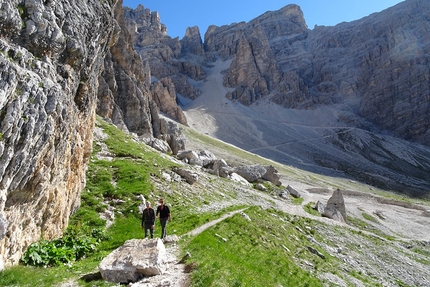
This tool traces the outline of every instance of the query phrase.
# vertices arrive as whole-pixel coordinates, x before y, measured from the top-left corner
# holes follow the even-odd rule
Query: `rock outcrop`
[[[39,1],[35,0],[23,1],[12,0],[0,2],[0,164],[0,213],[6,222],[7,229],[0,242],[0,253],[7,265],[17,264],[27,246],[41,238],[50,239],[61,236],[68,223],[69,216],[79,207],[81,191],[85,185],[85,170],[91,151],[98,85],[98,78],[103,64],[103,60],[118,30],[112,12],[117,1],[112,0],[98,1]]]
[[[188,80],[188,78],[198,81],[205,79],[205,73],[203,67],[192,59],[181,58],[181,55],[194,55],[201,56],[204,52],[203,45],[198,27],[189,28],[183,40],[184,44],[177,38],[173,39],[166,34],[165,25],[161,24],[160,19],[157,12],[152,12],[140,5],[136,9],[124,8],[125,23],[133,42],[134,48],[151,70],[152,82],[151,91],[159,109],[164,113],[183,124],[187,124],[186,118],[178,104],[177,93],[189,99],[194,99],[201,94],[200,90],[194,87]]]
[[[115,8],[115,18],[121,29],[116,42],[110,49],[104,61],[104,70],[99,80],[97,114],[110,121],[123,130],[135,133],[147,143],[160,150],[175,154],[179,149],[184,148],[184,141],[177,129],[171,128],[164,118],[159,116],[160,110],[182,123],[187,123],[182,111],[176,103],[176,96],[173,85],[169,79],[157,82],[151,87],[151,70],[148,63],[143,64],[141,57],[134,50],[131,36],[126,27],[124,12],[121,2]],[[148,14],[145,9],[141,21],[147,22],[150,27],[157,30],[163,36],[163,25],[159,24],[158,14]]]
[[[316,210],[323,216],[342,222],[347,222],[347,218],[345,204],[342,193],[339,189],[336,189],[333,193],[332,195],[327,202],[327,204],[325,204],[319,201],[316,204],[314,208]]]

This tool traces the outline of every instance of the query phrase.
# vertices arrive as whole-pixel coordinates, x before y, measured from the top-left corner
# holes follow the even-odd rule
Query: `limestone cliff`
[[[169,78],[163,79],[151,85],[151,70],[147,61],[144,65],[140,56],[135,52],[131,36],[127,29],[124,17],[124,11],[120,0],[115,10],[115,18],[121,29],[116,42],[110,49],[104,61],[104,70],[99,79],[97,114],[112,121],[115,125],[127,131],[133,132],[145,139],[148,143],[154,138],[165,140],[169,146],[172,153],[176,154],[179,149],[184,149],[184,141],[177,127],[170,126],[159,114],[160,110],[180,122],[187,123],[181,108],[177,105],[175,88]],[[144,14],[146,21],[150,22],[151,29],[155,29],[162,35],[164,26],[160,24],[156,13]]]
[[[134,44],[143,58],[148,60],[155,76],[159,78],[170,77],[174,83],[177,93],[192,99],[199,95],[198,85],[189,80],[190,86],[183,92],[187,82],[178,83],[174,80],[190,71],[201,71],[210,66],[209,61],[220,58],[224,60],[231,59],[231,64],[224,74],[224,86],[233,89],[225,95],[229,99],[248,106],[264,98],[269,98],[273,102],[286,108],[301,109],[314,109],[320,105],[335,106],[339,110],[341,105],[347,106],[359,120],[343,117],[348,122],[367,122],[359,128],[383,130],[399,138],[430,145],[430,122],[427,116],[430,112],[429,96],[429,59],[430,41],[428,37],[430,26],[427,16],[430,10],[430,2],[422,0],[409,0],[383,11],[353,22],[339,24],[333,27],[317,27],[309,30],[300,7],[292,4],[277,11],[269,11],[247,23],[243,22],[218,27],[210,26],[204,36],[203,45],[197,27],[188,28],[183,39],[172,39],[164,34],[168,29],[154,30],[148,21],[136,26],[136,17],[129,16],[140,14],[144,7],[139,7],[135,10],[127,9],[126,17],[133,35]],[[186,76],[195,81],[200,81],[205,78],[204,72]],[[188,61],[188,67],[183,70],[177,68],[183,61]]]
[[[194,56],[203,54],[203,44],[202,44],[199,31],[197,27],[191,28],[187,31],[186,42],[183,46],[178,38],[173,39],[166,34],[167,30],[165,26],[160,22],[160,18],[157,12],[152,12],[140,5],[135,10],[124,6],[124,14],[126,27],[131,36],[132,42],[135,50],[141,57],[144,62],[150,67],[153,86],[151,89],[153,96],[160,110],[181,123],[186,124],[186,119],[177,103],[177,93],[192,100],[199,96],[201,92],[190,83],[189,79],[197,81],[204,79],[205,73],[201,65],[195,63]],[[180,58],[185,53],[192,55],[192,59]],[[196,38],[199,43],[195,44]]]
[[[92,1],[75,0],[73,1],[9,0],[0,2],[0,179],[0,214],[7,228],[0,241],[0,259],[9,264],[16,264],[28,245],[41,238],[49,239],[60,236],[67,226],[69,216],[78,208],[80,201],[80,193],[85,184],[85,170],[92,146],[92,134],[95,116],[98,79],[103,64],[103,60],[117,30],[113,14],[116,0]]]

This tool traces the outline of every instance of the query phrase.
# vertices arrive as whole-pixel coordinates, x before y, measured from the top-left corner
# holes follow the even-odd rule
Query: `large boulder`
[[[338,189],[333,192],[333,193],[332,197],[328,200],[327,204],[325,207],[322,215],[335,220],[343,222],[346,222],[347,219],[346,214],[346,210],[342,192]]]
[[[239,166],[235,168],[231,171],[238,174],[249,182],[254,183],[252,182],[257,182],[260,180],[265,180],[269,181],[278,186],[281,185],[280,178],[277,170],[271,165],[267,166],[255,165],[248,165],[244,166]]]
[[[288,185],[286,189],[290,195],[291,195],[296,198],[300,198],[301,196],[301,195],[296,189],[289,185]]]
[[[342,192],[338,189],[333,192],[332,198],[331,196],[326,204],[322,203],[324,202],[318,201],[316,204],[314,208],[319,213],[323,216],[326,217],[345,223],[347,219],[346,210]]]
[[[266,172],[262,177],[263,179],[271,182],[277,186],[279,186],[281,185],[280,176],[277,169],[274,166],[270,165],[266,168]]]
[[[192,171],[180,168],[174,168],[172,171],[179,175],[186,180],[186,182],[192,185],[193,184],[199,179],[198,174]]]
[[[164,274],[166,251],[163,242],[159,239],[133,239],[125,242],[123,246],[119,247],[102,260],[99,266],[99,270],[103,279],[110,282],[123,283],[135,282],[144,277]]]

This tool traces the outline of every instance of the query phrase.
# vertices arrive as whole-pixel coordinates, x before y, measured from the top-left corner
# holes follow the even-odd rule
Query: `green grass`
[[[306,223],[301,219],[284,224],[282,229],[278,217],[289,218],[286,214],[278,213],[276,217],[257,207],[251,207],[245,212],[251,217],[251,221],[247,221],[244,217],[238,214],[221,222],[192,239],[185,246],[183,250],[191,253],[191,258],[188,263],[193,262],[197,267],[192,276],[194,286],[286,286],[323,286],[321,282],[310,273],[299,267],[297,263],[298,257],[305,258],[318,268],[330,270],[334,260],[326,254],[328,259],[324,260],[310,253],[303,247],[307,245],[312,246],[306,239],[295,227]],[[319,249],[316,245],[312,247]],[[284,247],[288,248],[288,252]]]
[[[315,202],[311,202],[307,203],[307,204],[303,206],[303,209],[308,213],[315,216],[321,217],[321,215],[318,211],[314,209],[315,205]]]
[[[79,228],[102,228],[106,222],[99,218],[99,213],[107,208],[106,201],[115,208],[115,222],[106,232],[109,239],[101,242],[95,252],[87,257],[73,263],[49,268],[37,268],[20,265],[9,268],[0,273],[0,286],[54,286],[71,279],[79,278],[83,275],[96,272],[99,264],[106,255],[129,239],[143,237],[138,209],[140,202],[135,196],[141,194],[155,204],[156,199],[163,196],[171,208],[173,220],[167,227],[168,234],[182,235],[230,211],[246,208],[246,214],[250,216],[250,222],[239,214],[225,220],[194,237],[186,237],[179,242],[181,253],[190,252],[192,256],[187,263],[194,263],[196,267],[192,274],[192,286],[324,286],[316,276],[319,272],[339,275],[342,263],[308,238],[312,238],[319,242],[326,242],[318,232],[319,228],[330,228],[322,223],[308,219],[289,215],[273,209],[264,210],[258,207],[240,204],[214,211],[201,212],[198,208],[209,206],[212,202],[223,201],[225,197],[235,199],[238,194],[223,185],[228,180],[208,175],[204,182],[205,188],[194,190],[186,184],[175,182],[163,185],[158,185],[162,180],[161,173],[172,169],[176,164],[144,145],[135,141],[132,137],[98,119],[97,125],[107,133],[108,137],[105,142],[110,152],[116,155],[112,160],[100,160],[94,156],[102,147],[95,143],[87,172],[87,184],[81,196],[82,206],[70,220],[70,225]],[[266,165],[270,162],[214,140],[207,142],[209,146],[225,148],[229,152],[241,155],[243,159]],[[364,219],[347,218],[351,224],[363,230],[378,233],[367,221],[372,221],[373,216],[363,214]],[[91,282],[79,281],[79,286],[118,286],[101,280]],[[324,255],[325,260],[309,252],[308,247],[312,247]],[[309,213],[319,216],[312,208],[312,202],[302,207]],[[365,274],[351,274],[363,282],[368,282]],[[159,236],[161,232],[159,224],[155,225],[155,236]],[[279,189],[270,185],[268,193],[276,193]],[[414,252],[429,255],[425,248],[421,248]],[[316,181],[326,181],[323,177],[315,176]],[[208,137],[195,134],[200,139],[206,141]],[[312,267],[303,268],[304,262],[310,263]],[[300,205],[304,202],[300,199],[293,202]],[[223,192],[222,196],[212,190]],[[294,173],[294,169],[284,168]],[[327,243],[335,247],[336,243]]]

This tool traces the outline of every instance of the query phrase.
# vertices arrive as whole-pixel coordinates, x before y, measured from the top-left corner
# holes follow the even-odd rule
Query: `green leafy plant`
[[[71,226],[66,232],[62,238],[56,239],[51,241],[43,240],[32,244],[23,255],[21,260],[24,264],[34,266],[57,266],[61,264],[69,264],[75,261],[83,258],[87,255],[90,254],[96,250],[96,246],[102,241],[108,239],[101,230],[92,229],[90,234],[84,234],[86,228],[75,227],[77,226]]]

